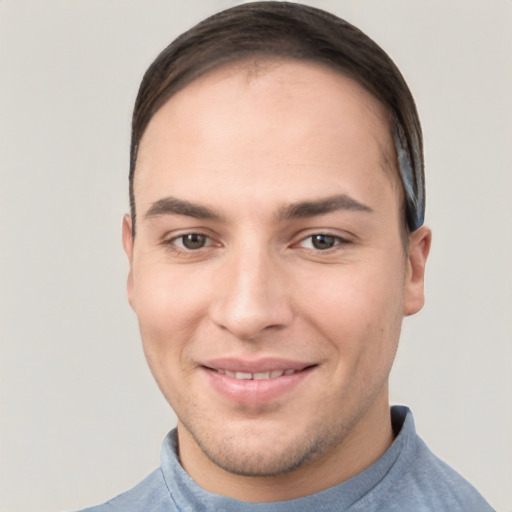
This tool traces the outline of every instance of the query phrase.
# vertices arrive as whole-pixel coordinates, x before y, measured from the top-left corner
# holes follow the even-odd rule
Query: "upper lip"
[[[260,357],[256,359],[233,357],[220,357],[201,362],[201,366],[216,370],[227,370],[233,372],[242,372],[253,373],[268,372],[280,370],[301,370],[307,367],[315,365],[315,363],[276,357]]]

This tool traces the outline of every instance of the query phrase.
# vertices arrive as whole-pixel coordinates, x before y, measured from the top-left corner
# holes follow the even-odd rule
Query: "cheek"
[[[187,278],[187,272],[173,272],[166,266],[162,267],[157,264],[149,264],[144,266],[140,266],[134,274],[134,307],[138,320],[145,354],[152,371],[157,379],[159,375],[165,375],[172,361],[174,368],[183,366],[181,362],[186,358],[187,347],[204,315],[205,308],[208,301],[206,290],[198,289],[197,282]]]
[[[134,308],[140,322],[156,330],[179,330],[198,315],[204,301],[205,290],[198,287],[197,279],[194,280],[194,276],[184,271],[173,271],[173,268],[163,264],[150,262],[138,267],[134,273]]]
[[[308,320],[329,339],[341,357],[351,359],[363,357],[375,358],[394,351],[399,337],[403,307],[403,271],[385,272],[379,267],[365,266],[334,269],[320,281],[321,285],[302,291],[308,313]]]

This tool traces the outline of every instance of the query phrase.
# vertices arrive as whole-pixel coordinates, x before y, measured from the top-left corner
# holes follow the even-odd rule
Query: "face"
[[[343,451],[355,439],[371,441],[389,420],[387,381],[397,345],[403,316],[417,311],[423,303],[423,270],[430,235],[421,229],[412,236],[407,255],[400,236],[401,192],[395,173],[384,164],[395,159],[386,111],[376,100],[352,80],[317,64],[291,61],[268,61],[257,65],[246,63],[220,68],[196,80],[172,97],[155,115],[141,141],[134,185],[137,215],[137,235],[132,239],[129,218],[124,221],[124,242],[131,268],[128,283],[129,300],[138,317],[146,357],[157,383],[177,414],[181,462],[192,473],[197,462],[231,474],[272,476],[293,472]]]

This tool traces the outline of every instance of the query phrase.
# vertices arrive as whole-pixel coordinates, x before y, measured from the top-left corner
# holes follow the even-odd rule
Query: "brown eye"
[[[190,234],[184,235],[178,238],[177,240],[181,239],[181,243],[184,248],[191,250],[195,250],[203,248],[207,243],[208,237],[202,234],[196,233],[192,233]]]
[[[312,245],[315,249],[322,250],[326,250],[331,248],[335,246],[339,242],[339,238],[331,235],[319,234],[311,236],[311,241]]]

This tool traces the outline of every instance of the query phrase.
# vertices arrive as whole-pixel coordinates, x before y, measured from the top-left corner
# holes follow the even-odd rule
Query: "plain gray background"
[[[0,511],[9,512],[68,510],[103,501],[135,484],[157,465],[161,440],[174,423],[174,416],[153,382],[142,353],[136,321],[124,297],[127,266],[120,242],[121,218],[128,208],[127,191],[129,129],[131,110],[141,76],[156,54],[182,31],[209,14],[238,2],[223,0],[181,1],[173,0],[0,0],[0,444]],[[414,411],[418,430],[433,450],[473,482],[498,511],[512,512],[512,227],[512,2],[508,0],[327,0],[308,2],[336,13],[362,28],[389,52],[402,70],[416,98],[425,133],[428,206],[427,222],[435,232],[427,276],[427,305],[419,315],[406,320],[401,345],[392,377],[391,401],[408,404]]]

